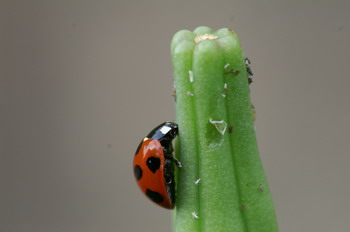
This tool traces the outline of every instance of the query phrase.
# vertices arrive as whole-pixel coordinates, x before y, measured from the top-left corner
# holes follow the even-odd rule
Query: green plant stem
[[[176,232],[224,232],[228,231],[243,232],[273,232],[278,231],[274,210],[266,178],[261,163],[257,147],[249,93],[248,78],[243,54],[237,34],[231,30],[224,28],[214,32],[209,27],[199,27],[193,32],[182,30],[175,34],[171,44],[171,49],[176,90],[176,116],[179,127],[179,149],[176,149],[176,155],[183,165],[182,169],[178,171],[176,214],[174,221],[174,228]]]

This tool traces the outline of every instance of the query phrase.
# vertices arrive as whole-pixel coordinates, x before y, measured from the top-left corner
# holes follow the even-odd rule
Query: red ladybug
[[[137,149],[134,157],[133,166],[135,178],[142,192],[150,199],[157,204],[165,208],[170,209],[174,208],[175,202],[175,191],[174,168],[174,162],[178,168],[182,167],[180,162],[173,156],[173,152],[172,141],[176,136],[178,132],[178,127],[176,123],[170,122],[165,122],[153,129],[141,142]]]

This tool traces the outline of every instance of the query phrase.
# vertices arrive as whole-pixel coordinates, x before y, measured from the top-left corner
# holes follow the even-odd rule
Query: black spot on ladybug
[[[160,160],[159,158],[151,157],[147,159],[146,163],[149,169],[154,173],[159,169],[160,165]]]
[[[152,190],[147,189],[146,191],[146,195],[153,201],[157,203],[159,203],[163,201],[164,199],[162,195],[160,193],[152,191]]]
[[[142,177],[143,172],[141,167],[139,165],[135,165],[134,168],[134,174],[137,180],[140,180]]]
[[[135,154],[136,156],[138,154],[141,147],[143,143],[143,139],[138,146],[136,151]]]

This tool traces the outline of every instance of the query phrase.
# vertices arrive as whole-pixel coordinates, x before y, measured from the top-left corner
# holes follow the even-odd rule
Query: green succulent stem
[[[207,27],[199,27],[193,31],[181,30],[175,34],[171,43],[171,50],[176,90],[176,120],[179,126],[179,133],[176,156],[182,162],[183,168],[177,172],[177,191],[176,206],[174,218],[174,231],[179,232],[278,232],[275,214],[270,192],[260,159],[256,140],[254,122],[249,93],[248,75],[244,55],[237,34],[232,30],[225,28],[215,31]]]

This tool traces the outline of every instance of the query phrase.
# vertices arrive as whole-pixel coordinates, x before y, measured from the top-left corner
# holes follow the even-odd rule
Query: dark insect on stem
[[[250,85],[253,81],[254,80],[250,77],[254,75],[250,66],[251,62],[249,59],[249,58],[246,57],[245,59],[246,69],[249,76],[248,77],[248,82]]]

